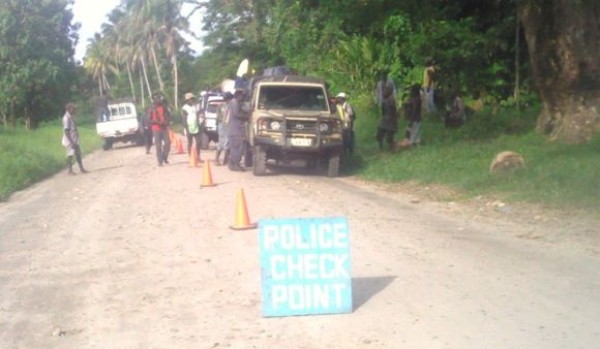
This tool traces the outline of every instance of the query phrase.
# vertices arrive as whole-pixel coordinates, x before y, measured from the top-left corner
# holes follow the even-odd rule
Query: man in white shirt
[[[200,155],[201,145],[201,125],[202,121],[199,117],[199,113],[195,99],[195,95],[191,93],[186,93],[184,97],[185,103],[182,109],[182,121],[185,131],[187,139],[187,152],[191,155],[193,141],[195,141],[195,150],[197,155],[197,159],[201,161]]]
[[[63,131],[62,144],[66,150],[68,170],[68,174],[73,175],[76,173],[72,170],[73,164],[73,156],[76,159],[81,173],[87,173],[82,163],[81,150],[79,142],[79,137],[77,128],[73,117],[76,111],[76,105],[72,103],[68,103],[65,107],[66,111],[62,119]]]

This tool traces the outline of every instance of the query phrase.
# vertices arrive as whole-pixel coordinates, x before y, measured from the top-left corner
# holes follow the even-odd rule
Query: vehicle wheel
[[[253,174],[256,176],[262,176],[266,174],[266,163],[267,159],[266,155],[266,151],[264,147],[258,146],[256,146],[254,150],[253,169]]]
[[[200,138],[201,140],[201,148],[202,150],[206,150],[209,149],[210,138],[209,137],[205,132],[201,132]]]
[[[247,142],[245,142],[244,145],[244,166],[249,168],[253,166],[253,157],[251,145]]]
[[[335,177],[339,175],[340,159],[340,155],[338,154],[333,154],[329,157],[328,162],[328,169],[327,173],[328,177]]]
[[[105,137],[104,142],[102,149],[106,151],[111,149],[113,145],[113,139],[111,138],[106,138]]]

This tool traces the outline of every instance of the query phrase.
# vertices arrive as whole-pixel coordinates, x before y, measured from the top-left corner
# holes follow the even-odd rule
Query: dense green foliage
[[[208,34],[206,41],[210,54],[218,54],[226,77],[232,75],[231,60],[237,61],[246,56],[257,70],[276,64],[284,63],[300,73],[322,76],[330,82],[332,89],[350,92],[355,96],[372,92],[379,71],[387,70],[399,86],[406,87],[414,83],[420,83],[425,57],[434,57],[440,68],[441,89],[460,89],[466,94],[484,94],[487,98],[505,101],[511,98],[515,89],[516,5],[513,1],[494,2],[462,1],[458,2],[436,1],[395,1],[379,0],[358,2],[345,0],[321,1],[257,0],[231,3],[216,0],[200,1],[206,9],[205,21]],[[520,87],[529,93],[529,81],[526,77]],[[527,65],[521,64],[518,69],[527,72]],[[524,40],[520,40],[521,51],[525,52]],[[212,64],[216,61],[209,55],[205,58]],[[229,57],[217,53],[229,51]],[[527,62],[526,57],[521,57],[521,62]]]
[[[2,0],[0,8],[0,113],[4,124],[15,124],[19,119],[33,127],[40,121],[52,118],[63,109],[64,104],[70,97],[75,68],[73,60],[73,41],[77,39],[76,28],[72,23],[73,14],[69,8],[73,0]]]
[[[122,0],[121,5],[112,12],[102,31],[90,43],[84,65],[98,85],[98,90],[109,90],[112,96],[132,95],[141,101],[142,92],[147,97],[151,91],[163,90],[175,104],[179,95],[188,90],[196,91],[217,86],[223,79],[233,77],[240,61],[248,57],[252,68],[258,72],[267,66],[286,65],[299,73],[322,76],[330,83],[332,91],[344,90],[354,96],[371,94],[379,72],[386,69],[401,89],[421,81],[425,57],[434,57],[439,67],[441,100],[444,91],[459,89],[466,95],[482,95],[491,100],[513,103],[517,71],[520,75],[520,91],[531,96],[525,42],[521,36],[518,45],[515,34],[517,20],[515,1],[489,2],[468,1],[452,2],[438,0],[401,2],[388,0],[357,1],[339,0],[318,1],[264,0],[232,1],[210,0],[199,1],[187,0]],[[188,20],[180,15],[184,3],[203,13],[205,52],[196,58],[191,55],[181,34],[190,30]],[[515,65],[517,46],[522,56],[516,70]],[[184,74],[177,74],[175,62],[184,67]]]

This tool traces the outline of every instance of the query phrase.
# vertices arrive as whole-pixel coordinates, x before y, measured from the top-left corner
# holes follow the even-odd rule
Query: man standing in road
[[[232,100],[229,105],[229,113],[228,136],[230,150],[229,169],[232,171],[238,171],[243,172],[244,168],[239,164],[242,158],[246,128],[245,126],[247,117],[242,108],[243,90],[236,89]]]
[[[170,149],[170,141],[168,133],[168,126],[171,120],[170,113],[164,102],[161,93],[155,92],[152,97],[153,103],[150,113],[150,119],[153,133],[157,159],[159,166],[163,166],[164,163],[168,164],[168,157]]]
[[[146,109],[143,115],[141,116],[140,121],[141,130],[144,141],[145,148],[146,154],[150,154],[150,151],[153,141],[152,127],[150,119],[152,109],[152,105],[146,108]]]
[[[224,95],[224,103],[221,104],[217,112],[217,119],[218,139],[217,150],[216,154],[215,161],[217,165],[228,164],[230,149],[228,137],[229,110],[229,106],[234,95],[227,91]],[[220,155],[224,150],[224,154],[223,163],[220,162]]]
[[[68,170],[68,174],[73,175],[76,173],[72,170],[73,162],[73,157],[74,155],[81,173],[87,173],[82,163],[81,150],[79,142],[79,137],[77,128],[73,118],[76,111],[76,106],[72,103],[68,103],[65,107],[66,111],[62,119],[63,129],[62,145],[66,148]]]
[[[191,93],[186,93],[184,97],[185,103],[182,109],[182,123],[186,132],[188,154],[192,155],[192,146],[195,141],[195,149],[198,161],[201,161],[200,155],[201,145],[200,139],[201,135],[201,126],[202,120],[200,120],[195,96]]]

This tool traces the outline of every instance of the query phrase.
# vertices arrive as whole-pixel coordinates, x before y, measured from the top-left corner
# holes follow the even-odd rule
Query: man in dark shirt
[[[246,126],[247,116],[242,109],[243,90],[236,89],[233,100],[230,102],[229,109],[228,139],[230,148],[229,169],[232,171],[244,171],[244,168],[239,164],[242,158],[245,134],[246,134]]]

